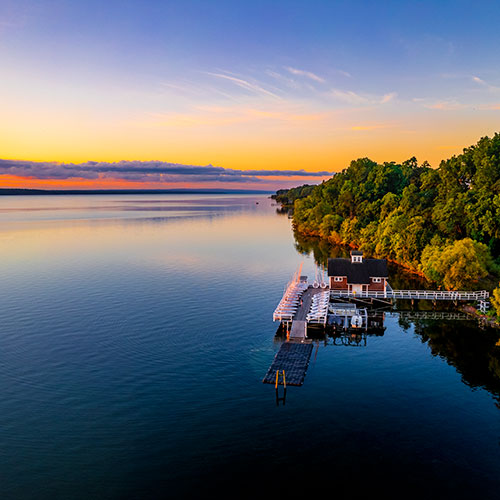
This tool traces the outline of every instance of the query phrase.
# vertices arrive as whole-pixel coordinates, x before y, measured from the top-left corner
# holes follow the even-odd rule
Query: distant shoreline
[[[33,195],[114,195],[122,194],[131,195],[158,194],[273,194],[273,191],[250,190],[210,189],[145,189],[128,189],[76,190],[52,190],[34,189],[12,188],[0,188],[0,196]]]

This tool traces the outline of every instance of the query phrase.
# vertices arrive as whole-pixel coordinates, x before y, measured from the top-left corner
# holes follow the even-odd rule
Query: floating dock
[[[263,383],[275,384],[277,379],[276,373],[284,371],[285,375],[286,385],[299,386],[303,384],[313,347],[312,343],[288,342],[284,342],[277,353],[273,362],[263,380]],[[284,384],[281,379],[279,384]]]

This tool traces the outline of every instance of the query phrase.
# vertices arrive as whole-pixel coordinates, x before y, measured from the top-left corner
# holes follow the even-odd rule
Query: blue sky
[[[216,164],[225,168],[339,170],[354,158],[367,155],[378,161],[403,160],[414,154],[435,164],[497,129],[500,119],[500,1],[438,1],[404,2],[192,1],[46,1],[0,0],[0,57],[3,69],[0,96],[10,129],[1,129],[3,158],[61,162],[149,160],[202,165]]]

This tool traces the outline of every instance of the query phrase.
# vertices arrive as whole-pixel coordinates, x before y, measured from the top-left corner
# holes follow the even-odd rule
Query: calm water
[[[271,317],[285,284],[302,260],[305,274],[314,276],[314,252],[303,243],[295,243],[288,218],[278,214],[267,197],[241,196],[162,195],[148,196],[3,197],[0,202],[0,499],[48,498],[241,498],[245,497],[274,498],[289,492],[349,497],[383,491],[409,497],[497,498],[500,485],[500,348],[495,347],[499,332],[481,329],[471,321],[406,321],[396,313],[386,314],[384,335],[367,338],[366,346],[335,346],[330,342],[315,345],[304,386],[289,388],[285,405],[276,405],[274,387],[260,383],[279,347]]]

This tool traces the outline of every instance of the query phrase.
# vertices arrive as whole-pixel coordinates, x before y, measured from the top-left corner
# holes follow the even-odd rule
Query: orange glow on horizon
[[[105,189],[241,189],[273,191],[277,189],[271,186],[281,182],[285,185],[314,184],[321,183],[322,179],[318,178],[312,180],[299,176],[289,177],[284,182],[282,177],[271,176],[264,178],[262,184],[258,183],[250,183],[244,184],[240,183],[218,182],[173,182],[169,183],[161,182],[141,182],[116,179],[107,179],[91,180],[79,178],[68,180],[41,179],[26,177],[8,175],[0,176],[0,188],[31,189],[54,190],[76,189],[80,190]]]

